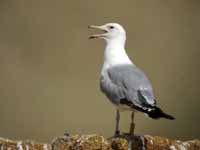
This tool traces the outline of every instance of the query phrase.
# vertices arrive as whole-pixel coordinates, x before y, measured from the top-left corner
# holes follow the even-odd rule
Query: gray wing
[[[121,66],[116,66],[108,69],[106,75],[102,77],[101,82],[101,88],[104,93],[115,103],[120,104],[120,100],[125,99],[130,103],[131,103],[136,106],[151,106],[156,104],[152,89],[151,84],[145,74],[135,66],[131,65],[119,65]]]
[[[106,74],[102,75],[101,74],[100,85],[101,91],[105,93],[105,94],[111,101],[113,103],[117,105],[120,104],[120,99],[124,99],[126,97],[125,92],[125,91],[124,87],[120,85],[120,82],[119,85],[114,83],[110,78],[108,74],[108,71]]]

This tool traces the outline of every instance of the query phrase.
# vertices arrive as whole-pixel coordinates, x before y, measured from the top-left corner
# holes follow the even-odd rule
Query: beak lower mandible
[[[90,29],[95,29],[100,30],[106,32],[107,32],[107,31],[104,26],[90,25],[87,27]],[[104,36],[104,34],[97,34],[89,36],[89,39],[92,39],[99,38]]]

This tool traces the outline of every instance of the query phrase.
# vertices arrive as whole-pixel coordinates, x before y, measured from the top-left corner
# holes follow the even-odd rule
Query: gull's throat
[[[115,39],[113,40],[107,41],[107,43],[104,54],[104,64],[108,67],[112,67],[116,65],[132,64],[132,63],[127,54],[125,50],[125,40],[119,39]]]

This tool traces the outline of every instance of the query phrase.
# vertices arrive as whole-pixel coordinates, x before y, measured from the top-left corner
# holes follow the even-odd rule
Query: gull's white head
[[[104,63],[102,71],[104,72],[106,69],[115,65],[128,64],[133,64],[126,53],[125,49],[126,33],[124,29],[120,24],[114,23],[107,23],[107,24],[99,26],[93,25],[89,26],[89,28],[96,29],[97,29],[103,32],[99,34],[92,35],[88,38],[93,39],[103,39],[105,40],[107,44],[105,48],[104,57]]]
[[[103,33],[99,34],[92,35],[88,38],[93,39],[100,38],[106,40],[107,42],[115,40],[120,40],[125,42],[126,38],[126,33],[123,27],[120,25],[116,23],[107,23],[107,24],[99,26],[94,25],[90,25],[89,28],[96,29],[103,31]]]

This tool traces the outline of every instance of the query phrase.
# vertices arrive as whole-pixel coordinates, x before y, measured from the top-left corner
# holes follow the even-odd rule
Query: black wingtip
[[[174,120],[176,118],[168,114],[164,113],[163,113],[162,117],[170,120]]]
[[[159,108],[158,107],[154,107],[153,109],[148,112],[148,116],[154,119],[165,118],[166,119],[173,120],[176,118],[164,112]]]

